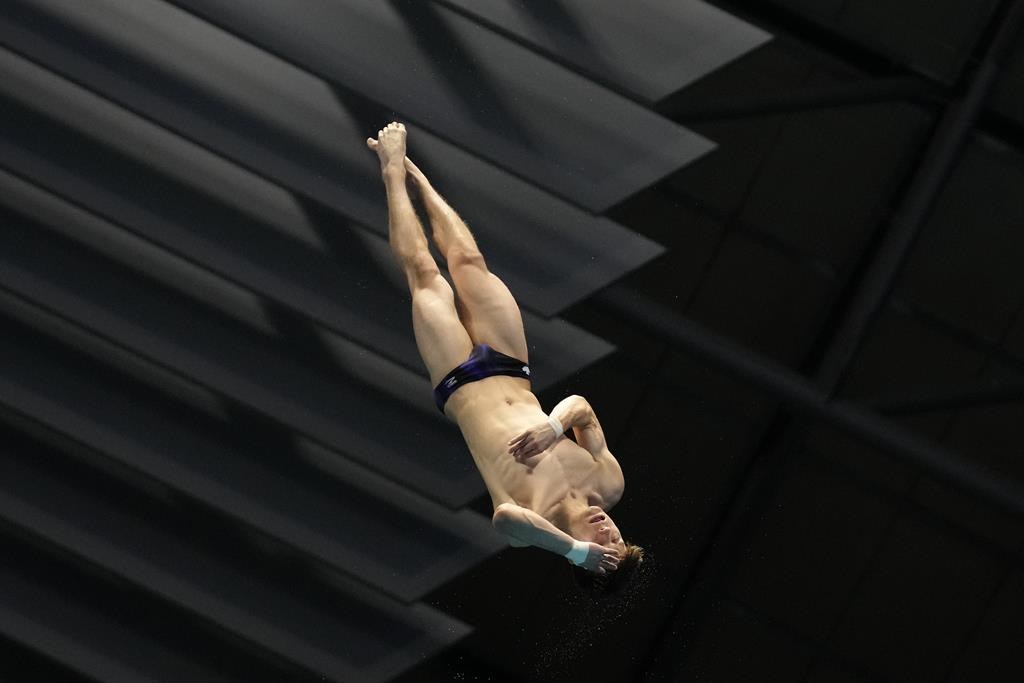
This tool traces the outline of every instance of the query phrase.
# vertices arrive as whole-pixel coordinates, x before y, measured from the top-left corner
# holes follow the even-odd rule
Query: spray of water
[[[575,674],[577,665],[588,658],[602,654],[597,648],[609,645],[604,637],[607,629],[625,619],[638,608],[656,597],[650,594],[656,570],[653,556],[648,550],[645,554],[644,560],[635,570],[628,583],[615,595],[597,598],[584,593],[573,584],[567,588],[564,603],[557,608],[573,616],[559,621],[564,625],[554,627],[543,635],[542,641],[536,649],[538,655],[532,665],[532,680],[540,682],[578,680]]]

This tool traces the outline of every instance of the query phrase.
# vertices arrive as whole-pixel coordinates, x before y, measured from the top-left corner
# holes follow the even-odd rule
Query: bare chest
[[[447,410],[458,423],[477,467],[489,491],[495,508],[502,503],[511,502],[545,515],[568,498],[581,498],[591,505],[602,505],[603,501],[595,462],[591,454],[564,435],[546,450],[519,462],[508,453],[508,441],[529,428],[546,422],[547,417],[525,379],[497,376],[464,386],[450,398],[448,403],[460,399]]]

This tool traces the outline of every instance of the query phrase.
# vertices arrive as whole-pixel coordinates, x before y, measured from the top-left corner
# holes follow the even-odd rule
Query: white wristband
[[[564,433],[564,429],[561,424],[559,420],[555,418],[551,415],[548,416],[548,421],[551,426],[555,432],[556,437],[560,436]]]
[[[587,557],[589,550],[589,544],[585,542],[574,539],[573,548],[564,555],[573,565],[580,565],[584,563]]]

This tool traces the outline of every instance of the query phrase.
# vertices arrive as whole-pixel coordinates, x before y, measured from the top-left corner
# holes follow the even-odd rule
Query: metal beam
[[[768,115],[883,102],[908,101],[931,105],[942,104],[947,99],[942,88],[917,77],[909,76],[872,79],[819,88],[804,88],[766,95],[760,94],[754,97],[742,97],[729,99],[713,98],[707,101],[699,101],[689,98],[675,104],[658,107],[658,112],[682,124],[691,124],[737,118]]]
[[[976,463],[969,462],[951,450],[927,440],[898,424],[881,417],[851,402],[834,399],[806,378],[784,366],[744,348],[634,291],[616,284],[592,298],[624,318],[641,325],[682,347],[692,354],[774,394],[801,414],[822,420],[857,438],[923,470],[935,477],[985,500],[1011,513],[1024,517],[1024,486]]]
[[[999,32],[972,80],[966,98],[949,104],[895,222],[851,302],[844,320],[818,367],[815,383],[785,367],[747,351],[622,288],[607,290],[601,300],[629,319],[644,323],[694,354],[768,390],[804,414],[826,421],[851,435],[921,469],[933,476],[1015,515],[1024,516],[1024,486],[960,456],[858,406],[834,398],[876,314],[888,296],[896,276],[969,135],[998,72],[1020,28],[1024,11],[1024,0],[1018,0],[993,22]],[[680,596],[672,615],[664,622],[646,661],[649,667],[683,613],[705,612],[713,597],[713,587],[687,595],[702,576],[716,582],[730,562],[737,559],[740,535],[777,483],[778,465],[755,456],[747,467],[727,509],[704,544],[696,566],[679,587]],[[797,431],[789,425],[778,415],[765,435],[782,436],[782,449],[791,444]]]
[[[887,298],[906,258],[931,212],[947,179],[954,167],[1024,21],[1024,2],[1018,1],[1008,11],[984,59],[973,76],[969,89],[963,98],[950,103],[935,133],[927,155],[910,185],[907,194],[865,275],[816,374],[816,379],[831,397],[835,394],[867,334],[868,329]]]
[[[938,393],[934,392],[903,395],[877,398],[860,402],[865,406],[881,414],[888,415],[902,415],[1003,403],[1024,401],[1024,381],[1016,380],[1011,382],[995,383],[989,386],[976,387]]]

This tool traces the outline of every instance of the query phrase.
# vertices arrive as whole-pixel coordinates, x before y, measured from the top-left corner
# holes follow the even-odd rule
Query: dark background
[[[990,0],[777,0],[713,4],[772,37],[674,92],[646,102],[617,81],[632,102],[717,144],[604,209],[510,162],[506,171],[626,230],[665,248],[596,277],[557,307],[558,270],[527,262],[496,267],[523,305],[534,368],[545,362],[544,321],[559,320],[614,347],[535,389],[546,411],[569,393],[587,396],[626,475],[626,493],[613,514],[625,537],[651,553],[645,577],[614,607],[592,607],[574,592],[565,560],[532,548],[503,550],[488,534],[491,502],[474,472],[448,478],[401,463],[445,451],[469,460],[456,429],[433,414],[425,372],[414,356],[383,350],[383,325],[412,341],[407,307],[386,258],[386,221],[369,226],[358,208],[331,206],[276,161],[231,160],[289,192],[318,237],[290,229],[293,241],[318,242],[325,257],[309,261],[170,177],[176,155],[156,145],[131,167],[113,136],[92,138],[67,100],[31,105],[31,79],[3,85],[4,172],[44,192],[32,212],[4,191],[2,426],[0,663],[8,680],[166,680],[629,681],[1022,681],[1024,419],[1024,39],[1020,38],[1021,2]],[[486,257],[502,248],[467,190],[418,144],[416,124],[500,170],[502,155],[397,96],[391,103],[320,73],[362,128],[361,137],[322,143],[357,147],[390,119],[410,122],[410,149],[478,234]],[[1,10],[5,60],[17,54],[103,97],[101,72],[71,72],[71,58],[26,37],[28,29],[93,55],[100,30],[69,29],[49,4],[17,1]],[[276,260],[347,303],[387,290],[391,307],[344,317],[267,269]],[[426,42],[462,3],[397,3],[417,39]],[[144,61],[108,59],[124,93],[166,78]],[[556,250],[568,270],[582,267],[572,242],[550,243],[537,225],[522,227],[521,243]],[[91,232],[44,207],[59,200],[110,223]],[[345,186],[380,212],[384,199],[369,170]],[[180,241],[153,216],[208,225],[209,233]],[[362,351],[338,351],[314,331],[325,320]],[[536,8],[540,26],[580,11],[575,2]],[[331,411],[333,387],[356,387],[366,400]],[[167,85],[165,95],[195,113],[217,109]],[[273,136],[241,117],[231,123],[252,141]],[[117,245],[122,231],[140,237],[157,256]],[[385,511],[384,503],[416,499],[409,519]],[[417,383],[399,386],[380,378],[400,365]],[[405,633],[426,611],[451,619]],[[368,565],[360,552],[379,548],[392,564]],[[167,286],[149,299],[128,294],[159,280]],[[153,213],[117,208],[119,192]],[[420,567],[433,573],[390,584],[390,578]],[[579,71],[614,90],[597,66]],[[503,41],[506,29],[467,14]],[[387,45],[371,57],[388,74]],[[478,72],[480,91],[504,91]],[[270,52],[316,73],[275,45]],[[275,150],[303,150],[282,135]],[[512,283],[538,282],[535,298]],[[179,6],[206,17],[201,2]]]
[[[584,680],[614,680],[943,681],[1018,680],[1023,674],[1016,650],[1024,635],[1016,616],[1024,602],[1021,520],[815,420],[797,419],[768,391],[759,391],[619,317],[600,303],[582,302],[564,316],[614,341],[620,351],[554,390],[587,394],[626,473],[627,494],[614,515],[626,537],[654,551],[662,581],[597,633],[578,611],[564,608],[566,571],[556,559],[540,581],[534,567],[542,558],[510,550],[437,598],[483,624],[480,645],[443,663],[445,673],[465,667],[484,680],[504,680],[483,663],[493,641],[509,654],[504,675],[515,681],[529,659],[572,656]],[[669,254],[623,280],[645,296],[811,378],[832,350],[844,341],[839,326],[872,266],[884,258],[885,241],[941,140],[940,118],[968,94],[1011,3],[941,2],[848,2],[717,3],[775,34],[775,40],[656,106],[721,145],[714,153],[610,210],[608,216],[671,247]],[[977,394],[988,388],[1019,382],[1021,366],[1024,159],[1021,155],[1023,52],[1019,38],[971,128],[905,263],[893,269],[895,281],[836,389],[838,396],[861,404],[917,396],[919,407],[890,419],[966,459],[1018,480],[1022,475],[1021,394],[990,401]],[[908,76],[906,95],[871,96],[869,84]],[[923,103],[914,94],[927,82],[938,100]],[[952,398],[938,408],[926,409],[928,398]]]

